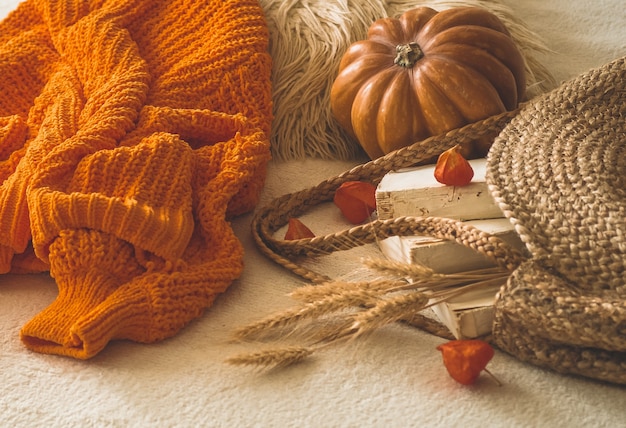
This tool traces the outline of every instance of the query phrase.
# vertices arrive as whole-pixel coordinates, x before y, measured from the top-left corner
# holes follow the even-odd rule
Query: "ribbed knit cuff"
[[[182,255],[190,240],[194,227],[192,200],[194,165],[193,153],[189,145],[173,134],[154,133],[132,147],[123,146],[112,150],[101,150],[83,157],[72,173],[72,180],[62,189],[58,189],[57,176],[41,178],[29,191],[28,200],[33,242],[36,254],[46,260],[50,242],[57,237],[60,231],[83,228],[104,231],[165,259],[176,259]]]
[[[65,284],[65,292],[61,295],[47,308],[22,328],[21,338],[26,347],[36,352],[65,356],[81,359],[90,359],[103,350],[112,339],[133,339],[150,325],[151,311],[148,297],[144,290],[137,288],[121,288],[105,297],[114,283],[106,275],[90,273],[74,280],[72,284]]]
[[[119,336],[127,318],[141,319],[141,323],[150,323],[140,318],[142,313],[149,313],[149,306],[146,298],[142,296],[120,296],[116,291],[133,278],[143,273],[143,269],[134,258],[134,249],[127,243],[105,233],[85,229],[64,232],[54,241],[50,248],[51,274],[57,282],[59,293],[54,302],[24,326],[21,332],[21,339],[27,347],[38,352],[70,356],[83,359],[90,358],[102,350],[111,339]],[[111,304],[110,299],[124,299],[123,305]],[[113,307],[117,312],[113,317],[110,313]],[[98,324],[92,324],[94,319],[98,320]]]

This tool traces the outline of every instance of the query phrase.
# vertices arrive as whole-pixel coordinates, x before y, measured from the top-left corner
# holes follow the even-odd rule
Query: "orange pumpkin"
[[[487,10],[474,7],[456,7],[439,12],[427,7],[419,7],[406,12],[398,18],[380,18],[369,27],[367,39],[352,44],[342,58],[338,74],[331,89],[331,109],[339,124],[353,135],[372,159],[424,139],[515,108],[525,93],[525,63],[522,55],[507,29],[500,19]],[[491,138],[485,147],[465,147],[464,157],[483,156],[491,142]]]

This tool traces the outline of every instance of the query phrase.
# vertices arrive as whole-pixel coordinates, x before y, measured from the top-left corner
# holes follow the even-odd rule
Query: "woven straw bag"
[[[532,258],[520,266],[501,290],[496,303],[494,336],[499,347],[527,361],[564,372],[570,372],[619,383],[626,383],[626,60],[622,58],[596,70],[586,73],[525,108],[508,124],[495,141],[489,155],[488,180],[491,192],[532,254]]]
[[[558,88],[523,105],[516,111],[508,112],[426,140],[356,167],[310,188],[280,197],[258,211],[253,219],[253,236],[258,247],[267,257],[311,282],[326,282],[329,278],[305,267],[297,261],[301,258],[328,254],[392,236],[426,235],[453,240],[483,254],[512,273],[496,298],[493,340],[497,346],[523,360],[564,373],[571,373],[626,385],[626,58],[621,58],[563,84]],[[488,159],[488,184],[494,197],[525,243],[531,256],[525,257],[500,239],[455,220],[441,218],[405,217],[369,223],[329,235],[291,241],[274,238],[274,233],[292,217],[297,217],[318,204],[332,200],[335,191],[344,182],[354,180],[377,182],[389,171],[414,165],[462,142],[497,134]],[[424,317],[420,327],[443,337],[447,332]]]

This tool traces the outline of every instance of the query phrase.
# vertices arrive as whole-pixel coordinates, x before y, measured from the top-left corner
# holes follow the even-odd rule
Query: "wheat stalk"
[[[264,367],[283,367],[298,363],[302,361],[313,353],[313,348],[297,346],[293,346],[277,349],[273,349],[238,355],[227,359],[226,362],[233,365],[263,366]]]
[[[428,294],[431,300],[428,306],[431,306],[440,302],[449,300],[453,298],[464,294],[470,291],[480,288],[486,288],[495,285],[501,285],[505,283],[509,275],[505,272],[501,272],[497,274],[495,273],[482,280],[446,289],[433,292]]]
[[[470,271],[455,273],[438,273],[426,266],[415,263],[407,263],[385,259],[363,258],[362,263],[371,269],[387,275],[391,277],[408,277],[416,284],[424,282],[444,281],[448,280],[467,281],[485,278],[487,276],[507,272],[505,269],[496,267],[480,269]]]
[[[289,327],[294,325],[301,321],[308,319],[321,317],[325,315],[352,307],[369,304],[378,297],[379,294],[356,288],[353,290],[343,290],[329,295],[323,296],[316,300],[304,303],[303,305],[281,312],[239,329],[235,334],[236,338],[242,339],[259,338],[265,333],[273,329]]]
[[[420,292],[410,292],[399,296],[395,296],[381,301],[371,308],[357,313],[353,315],[353,324],[349,327],[355,337],[374,330],[407,317],[411,314],[419,311],[423,309],[429,300],[425,294]]]
[[[361,295],[365,300],[366,296],[362,293],[366,293],[373,297],[381,296],[385,293],[396,290],[406,285],[406,281],[400,280],[378,279],[379,280],[353,282],[349,281],[332,281],[317,285],[302,286],[290,293],[290,297],[301,302],[309,303],[335,295],[343,295],[347,293],[353,293],[356,295]]]
[[[301,361],[319,349],[342,340],[353,339],[397,321],[410,319],[420,311],[435,304],[445,301],[474,289],[504,282],[510,273],[502,268],[490,268],[452,274],[437,273],[428,267],[379,259],[363,259],[363,265],[383,276],[367,281],[331,281],[318,285],[304,286],[291,292],[291,297],[300,302],[298,306],[278,313],[237,330],[234,335],[238,340],[251,339],[267,339],[272,331],[284,329],[283,334],[304,333],[310,346],[292,346],[240,355],[227,359],[229,364],[274,367],[290,365]],[[303,321],[308,321],[308,328],[301,325]]]
[[[396,277],[408,277],[415,281],[419,280],[434,279],[440,279],[444,275],[436,273],[433,269],[419,264],[410,264],[384,259],[364,258],[366,259],[362,259],[362,263],[369,268],[384,274]]]

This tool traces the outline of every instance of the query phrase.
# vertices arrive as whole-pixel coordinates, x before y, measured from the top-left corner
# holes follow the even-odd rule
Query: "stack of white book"
[[[394,171],[385,175],[377,187],[376,196],[378,218],[382,220],[405,216],[430,216],[451,218],[466,222],[484,231],[499,237],[522,251],[523,244],[510,223],[505,217],[488,190],[485,180],[486,159],[470,160],[475,175],[471,183],[463,187],[449,186],[438,183],[434,177],[434,165],[430,165]],[[424,265],[440,273],[456,273],[492,267],[495,265],[480,253],[451,241],[421,236],[396,237],[381,240],[379,244],[384,255],[391,260]],[[491,333],[493,314],[493,303],[499,287],[495,286],[469,292],[445,302],[433,306],[433,311],[458,339],[479,337]]]

